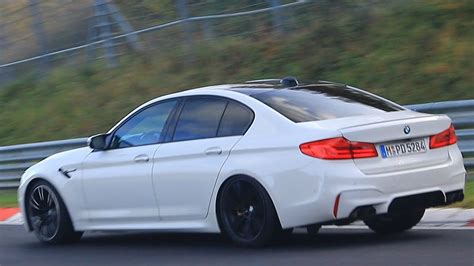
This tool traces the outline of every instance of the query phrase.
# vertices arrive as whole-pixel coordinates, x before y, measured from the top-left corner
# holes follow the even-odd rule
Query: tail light
[[[432,149],[439,148],[454,144],[457,142],[457,139],[453,125],[451,124],[449,128],[442,132],[437,134],[430,137],[430,148]]]
[[[360,142],[352,142],[342,137],[326,139],[323,140],[306,143],[300,145],[300,149],[303,154],[313,157],[317,158],[330,160],[349,159],[364,158],[377,157],[378,155],[377,151],[374,144],[370,143]]]

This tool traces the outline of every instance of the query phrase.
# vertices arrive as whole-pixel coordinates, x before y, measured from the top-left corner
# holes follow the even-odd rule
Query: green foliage
[[[0,208],[11,208],[16,207],[18,206],[17,201],[17,190],[15,189],[8,189],[6,190],[0,190]]]
[[[121,60],[121,66],[115,69],[106,69],[103,65],[97,64],[78,69],[68,67],[58,68],[39,81],[28,75],[0,91],[0,145],[23,143],[86,136],[106,131],[124,115],[140,104],[152,98],[175,91],[207,85],[225,83],[234,83],[252,79],[278,77],[292,75],[305,80],[331,80],[358,86],[403,104],[474,98],[474,22],[472,18],[474,11],[473,1],[444,1],[440,0],[406,1],[373,1],[369,4],[359,4],[352,1],[337,0],[319,2],[286,14],[288,19],[288,33],[278,36],[273,31],[266,31],[266,23],[259,26],[262,30],[257,34],[230,36],[208,41],[197,40],[191,56],[182,49],[179,36],[164,39],[171,48],[160,48],[144,54],[131,55]],[[157,1],[134,0],[121,2],[147,4],[155,12],[162,9],[172,18],[173,1]],[[125,9],[132,13],[136,11]]]
[[[450,207],[470,208],[474,208],[474,180],[470,180],[466,182],[464,194],[465,194],[465,197],[463,201],[461,202],[456,203],[449,206]]]

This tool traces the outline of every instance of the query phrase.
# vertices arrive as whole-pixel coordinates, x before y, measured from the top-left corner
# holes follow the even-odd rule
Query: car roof
[[[288,89],[302,89],[310,87],[320,87],[321,89],[324,87],[335,89],[345,89],[348,87],[344,84],[328,81],[306,82],[300,82],[291,76],[283,79],[264,79],[247,81],[243,83],[214,85],[180,91],[175,93],[165,95],[155,98],[144,104],[144,105],[161,100],[169,98],[192,96],[209,93],[214,94],[219,94],[223,93],[226,95],[230,95],[225,92],[232,92],[250,96],[275,90]],[[288,86],[293,84],[288,84],[288,83],[296,82],[296,86]]]
[[[280,84],[269,84],[263,83],[245,84],[233,86],[227,90],[239,92],[250,96],[270,91],[275,90],[287,89],[291,89],[295,90],[302,89],[310,87],[321,87],[330,88],[345,89],[347,85],[336,83],[329,82],[325,82],[317,81],[319,82],[307,83],[300,83],[296,86],[287,86]]]
[[[265,79],[248,81],[244,83],[238,84],[228,84],[212,86],[204,87],[195,90],[209,90],[207,89],[218,90],[233,91],[241,93],[249,96],[273,90],[286,89],[299,89],[311,86],[312,87],[325,87],[338,88],[343,89],[348,87],[344,84],[328,81],[306,82],[299,82],[295,79],[293,80],[297,85],[285,83],[285,79]]]

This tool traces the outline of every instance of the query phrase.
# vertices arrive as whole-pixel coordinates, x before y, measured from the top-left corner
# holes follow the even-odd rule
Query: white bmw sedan
[[[360,219],[377,233],[394,233],[410,229],[420,221],[426,208],[461,201],[464,196],[465,172],[454,129],[448,116],[418,113],[359,89],[341,84],[326,82],[299,84],[295,79],[288,78],[281,80],[260,80],[243,84],[214,86],[185,91],[153,99],[134,110],[106,133],[89,138],[89,146],[56,154],[29,168],[22,177],[19,192],[20,205],[28,230],[34,232],[41,242],[58,243],[79,240],[85,230],[153,230],[199,232],[220,232],[236,243],[245,246],[258,246],[266,244],[273,238],[290,234],[295,227],[306,227],[310,234],[315,234],[323,224],[345,225]]]

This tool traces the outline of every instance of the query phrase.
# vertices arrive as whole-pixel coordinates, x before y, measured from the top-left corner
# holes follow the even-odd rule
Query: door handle
[[[139,155],[135,157],[134,160],[136,162],[147,162],[149,161],[149,157],[146,155]]]
[[[206,148],[205,153],[207,155],[220,155],[222,153],[222,149],[219,147],[211,147],[207,149]]]

